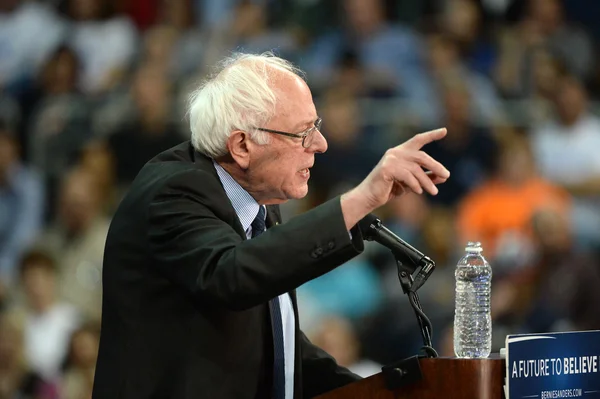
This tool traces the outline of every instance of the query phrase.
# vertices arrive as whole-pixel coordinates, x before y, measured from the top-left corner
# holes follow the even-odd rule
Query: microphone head
[[[381,221],[374,214],[370,213],[358,222],[358,226],[362,233],[364,239],[369,240],[373,240],[375,234],[377,230],[381,229]]]

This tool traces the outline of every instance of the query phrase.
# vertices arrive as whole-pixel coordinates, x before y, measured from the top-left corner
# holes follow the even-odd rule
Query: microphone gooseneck
[[[396,259],[398,274],[403,291],[408,295],[410,303],[415,313],[422,335],[424,344],[423,349],[428,357],[437,357],[438,355],[432,345],[432,324],[421,308],[418,296],[416,292],[427,280],[435,268],[435,263],[428,257],[396,235],[382,224],[381,220],[371,213],[358,222],[358,226],[365,240],[378,242],[380,244],[391,250]]]

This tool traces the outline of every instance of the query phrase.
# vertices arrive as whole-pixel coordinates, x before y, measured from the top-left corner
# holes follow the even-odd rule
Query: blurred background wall
[[[406,195],[378,213],[391,229],[435,260],[439,268],[420,291],[422,305],[434,324],[434,345],[443,355],[452,355],[452,327],[454,304],[454,267],[469,240],[480,241],[493,269],[493,351],[498,351],[508,333],[600,329],[600,102],[600,62],[596,55],[600,41],[600,2],[577,0],[0,0],[0,363],[0,398],[89,398],[98,343],[103,247],[112,212],[143,164],[153,156],[189,137],[185,110],[186,94],[210,72],[211,65],[232,51],[262,52],[270,49],[305,69],[331,149],[317,158],[308,198],[283,206],[287,219],[342,192],[363,179],[387,148],[398,144],[420,131],[446,125],[448,138],[425,148],[428,153],[446,165],[453,175],[436,197]],[[415,318],[401,290],[391,253],[368,244],[364,254],[330,273],[299,288],[302,326],[310,338],[334,355],[340,363],[365,376],[379,371],[380,365],[418,353],[421,342]]]

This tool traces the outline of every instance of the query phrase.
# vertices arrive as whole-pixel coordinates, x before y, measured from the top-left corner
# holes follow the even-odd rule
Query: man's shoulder
[[[158,154],[148,161],[147,165],[164,164],[169,164],[173,163],[193,165],[198,159],[196,158],[202,157],[194,148],[189,140],[187,140],[172,147]]]
[[[159,194],[169,191],[178,190],[182,192],[192,193],[205,199],[208,203],[212,203],[214,198],[220,201],[224,192],[220,184],[216,171],[210,158],[197,152],[188,140],[157,155],[145,164],[132,183],[119,205],[119,209],[139,210],[148,206]]]
[[[147,231],[152,215],[159,211],[168,214],[184,212],[194,209],[202,211],[200,207],[207,209],[218,217],[225,219],[227,199],[210,158],[196,152],[188,141],[159,154],[148,162],[140,171],[121,199],[113,216],[108,234],[107,245],[113,246],[124,240],[132,240]],[[170,217],[164,217],[165,224]]]
[[[134,191],[141,188],[148,186],[158,187],[173,179],[178,179],[183,175],[194,175],[194,180],[200,180],[217,181],[217,176],[214,167],[210,158],[197,152],[188,140],[159,154],[146,163],[132,183],[130,189]]]

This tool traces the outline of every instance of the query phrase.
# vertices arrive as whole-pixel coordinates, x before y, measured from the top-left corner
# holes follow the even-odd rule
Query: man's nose
[[[314,135],[313,141],[311,145],[308,149],[315,153],[324,153],[328,149],[328,145],[327,141],[323,135],[323,134],[318,130],[313,133]]]

